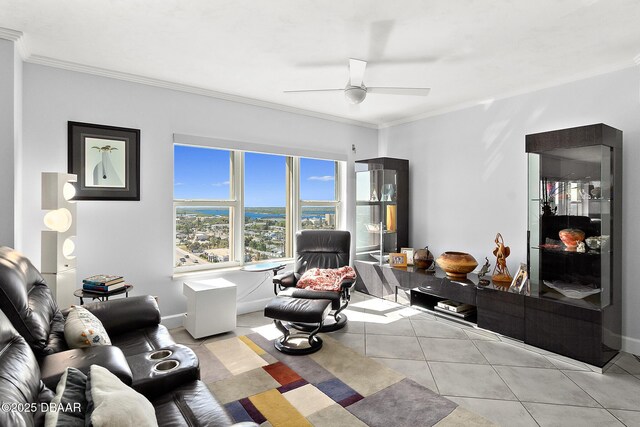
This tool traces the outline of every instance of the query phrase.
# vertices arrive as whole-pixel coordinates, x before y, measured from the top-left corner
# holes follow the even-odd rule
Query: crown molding
[[[7,40],[15,42],[18,53],[23,60],[26,60],[29,56],[29,51],[26,45],[25,39],[25,35],[20,31],[10,29],[6,28],[0,27],[0,39]]]
[[[575,75],[570,78],[560,79],[542,84],[529,86],[523,89],[504,93],[488,99],[476,100],[466,102],[408,117],[384,123],[378,125],[379,130],[417,121],[432,117],[454,112],[482,105],[486,107],[497,101],[531,93],[542,90],[576,82],[590,78],[630,68],[637,68],[640,63],[640,54],[634,57],[632,61],[627,60],[622,62]]]
[[[216,91],[194,86],[186,85],[139,75],[122,72],[61,60],[39,55],[31,55],[24,60],[30,63],[79,72],[163,88],[219,99],[287,112],[362,127],[374,129],[378,128],[377,124],[349,119],[341,117],[283,105],[246,97]]]
[[[19,31],[6,28],[0,27],[0,39],[3,39],[13,41],[17,41],[23,37],[23,33]]]

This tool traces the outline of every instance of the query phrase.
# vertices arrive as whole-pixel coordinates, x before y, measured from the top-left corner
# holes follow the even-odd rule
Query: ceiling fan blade
[[[387,94],[396,95],[404,95],[423,96],[427,96],[431,89],[429,88],[418,88],[396,87],[367,87],[367,93]]]
[[[343,92],[345,88],[341,88],[337,89],[318,89],[298,90],[285,90],[282,92],[287,93],[296,93],[315,92],[328,92],[339,91]]]
[[[349,60],[349,64],[350,86],[361,86],[363,82],[364,74],[368,62],[360,60],[351,58]]]

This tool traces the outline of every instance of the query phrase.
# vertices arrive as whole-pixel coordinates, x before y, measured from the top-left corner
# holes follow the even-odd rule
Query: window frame
[[[240,266],[238,254],[237,241],[238,228],[243,227],[243,217],[239,217],[244,209],[242,208],[243,194],[243,189],[242,176],[238,177],[237,171],[242,168],[243,157],[238,152],[224,148],[217,150],[229,151],[230,155],[230,192],[229,199],[173,199],[173,266],[174,273],[181,273],[207,270]],[[180,207],[221,207],[230,209],[229,222],[229,245],[230,261],[212,264],[204,264],[196,266],[176,266],[177,255],[176,254],[176,225],[177,209]],[[200,146],[184,144],[173,144],[176,145],[187,146],[210,149],[217,149],[207,146]]]
[[[302,230],[302,207],[323,207],[330,206],[334,207],[335,213],[335,229],[339,229],[339,225],[342,225],[340,212],[342,207],[340,193],[341,195],[341,181],[340,164],[338,160],[318,159],[316,160],[332,161],[334,164],[334,200],[309,200],[301,199],[300,188],[300,173],[301,171],[300,158],[311,158],[309,157],[299,156],[294,158],[294,182],[297,183],[294,198],[295,196],[297,217],[296,231]]]
[[[315,200],[301,200],[300,195],[300,158],[307,158],[313,159],[316,157],[249,150],[238,150],[225,147],[176,142],[174,140],[174,147],[177,145],[230,151],[230,196],[229,200],[207,199],[176,199],[174,194],[173,205],[173,273],[177,274],[203,272],[267,262],[289,262],[293,260],[295,241],[294,237],[297,231],[302,230],[302,208],[307,206],[334,207],[335,211],[335,229],[343,228],[341,191],[343,182],[341,160],[322,158],[318,159],[334,162],[335,180],[334,200],[323,201]],[[249,262],[245,262],[244,234],[245,224],[244,189],[245,157],[245,152],[284,156],[286,161],[286,204],[285,211],[286,215],[285,246],[285,257]],[[176,266],[176,213],[178,207],[221,207],[230,209],[229,222],[229,241],[230,255],[233,254],[233,260],[225,262],[185,266]]]

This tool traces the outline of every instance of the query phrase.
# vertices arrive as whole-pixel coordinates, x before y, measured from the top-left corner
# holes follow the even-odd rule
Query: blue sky
[[[174,150],[174,199],[229,199],[230,159],[229,151],[187,146],[175,145]],[[250,153],[246,152],[245,157],[245,207],[285,207],[286,161],[284,156]],[[334,196],[334,161],[301,158],[301,198],[307,200],[332,200]]]

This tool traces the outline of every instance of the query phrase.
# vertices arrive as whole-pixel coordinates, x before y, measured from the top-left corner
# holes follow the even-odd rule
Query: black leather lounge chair
[[[296,250],[294,271],[276,275],[273,279],[275,293],[280,296],[287,296],[295,298],[329,300],[331,301],[331,312],[322,325],[320,332],[329,332],[343,328],[347,322],[347,316],[342,312],[348,305],[350,298],[350,291],[354,284],[354,280],[343,280],[339,292],[327,291],[320,291],[296,288],[297,282],[305,271],[311,268],[337,268],[349,265],[350,257],[350,245],[351,237],[349,231],[333,230],[304,230],[296,233]],[[313,331],[318,326],[314,324],[292,323],[295,328],[307,331]]]

